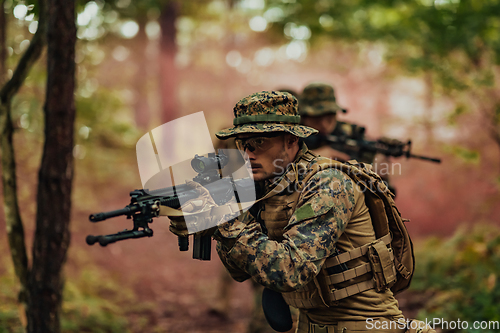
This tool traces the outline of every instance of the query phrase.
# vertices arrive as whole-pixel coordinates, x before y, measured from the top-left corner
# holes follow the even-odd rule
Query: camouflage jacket
[[[235,280],[242,281],[251,277],[260,284],[277,291],[284,292],[296,290],[306,286],[319,272],[326,259],[336,251],[336,243],[351,217],[355,203],[355,197],[352,180],[345,174],[336,169],[327,169],[316,173],[299,189],[300,193],[296,207],[284,230],[281,241],[272,240],[266,235],[265,230],[249,211],[235,219],[221,225],[213,236],[217,241],[217,251],[222,262]],[[265,189],[270,190],[288,173],[295,172],[297,163],[307,151],[307,147],[303,145],[297,155],[295,160],[275,182],[266,182]],[[296,173],[299,185],[304,178],[305,174]]]

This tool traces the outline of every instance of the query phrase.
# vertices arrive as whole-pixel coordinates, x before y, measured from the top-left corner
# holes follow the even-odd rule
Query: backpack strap
[[[368,280],[358,283],[349,286],[341,289],[332,289],[331,293],[329,293],[331,302],[332,301],[337,301],[344,298],[357,294],[361,292],[375,288],[375,281],[372,279],[368,279]]]
[[[333,274],[326,277],[327,281],[332,284],[336,284],[355,278],[363,275],[372,271],[371,265],[369,262],[362,264],[351,269],[349,269],[340,273]],[[389,259],[392,260],[394,259],[394,256],[391,252],[389,255]]]

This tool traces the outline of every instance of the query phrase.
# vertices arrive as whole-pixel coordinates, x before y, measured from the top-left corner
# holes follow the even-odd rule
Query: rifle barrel
[[[98,222],[106,220],[106,219],[118,216],[131,214],[135,212],[139,209],[139,207],[135,205],[129,205],[122,209],[107,212],[103,212],[89,215],[89,220],[92,222]]]
[[[437,163],[441,163],[441,159],[437,158],[428,157],[420,155],[411,154],[410,153],[408,157],[422,159],[422,160],[426,160]]]
[[[107,212],[103,212],[89,215],[89,220],[94,223],[98,222],[103,221],[109,218],[125,215],[129,216],[142,209],[139,204],[131,204],[121,209]],[[174,208],[178,208],[180,205],[178,197],[157,197],[149,195],[145,195],[146,200],[150,200],[154,201],[156,197],[160,200],[162,205],[168,206]],[[185,196],[190,196],[194,198],[197,194],[197,192],[191,191],[194,193],[185,194]]]

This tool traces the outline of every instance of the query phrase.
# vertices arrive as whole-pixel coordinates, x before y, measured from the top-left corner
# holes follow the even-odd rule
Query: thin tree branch
[[[28,263],[24,235],[24,230],[19,208],[17,192],[16,171],[15,157],[13,143],[13,126],[11,118],[11,102],[12,98],[17,92],[24,82],[29,71],[41,54],[46,40],[45,34],[44,5],[44,0],[39,1],[40,10],[39,27],[29,47],[23,55],[10,80],[4,85],[0,91],[0,143],[2,154],[1,158],[2,168],[2,176],[6,225],[10,249],[16,275],[20,279],[21,289],[19,295],[19,301],[26,307],[28,298],[28,287],[27,285],[29,276]],[[5,34],[7,24],[4,15],[1,23],[2,35]],[[2,78],[5,78],[6,65],[3,57],[1,67],[4,72]],[[5,39],[2,39],[2,50],[6,49]],[[2,2],[2,13],[3,11],[3,0]]]
[[[7,24],[5,12],[3,9],[5,5],[5,0],[1,0],[0,3],[0,17],[0,85],[2,85],[7,81],[6,75],[7,71],[6,66],[7,51],[6,44],[6,32]]]
[[[46,26],[44,14],[45,10],[44,6],[45,6],[44,0],[38,0],[39,12],[38,28],[33,38],[32,39],[28,48],[21,58],[10,80],[4,85],[0,91],[0,99],[2,103],[5,103],[15,95],[24,82],[29,72],[33,65],[39,58],[46,44]]]

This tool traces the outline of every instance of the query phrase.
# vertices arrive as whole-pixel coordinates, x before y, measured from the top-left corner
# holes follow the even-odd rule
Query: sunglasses
[[[239,150],[244,151],[247,149],[251,152],[256,153],[260,153],[264,152],[268,150],[273,146],[273,142],[272,138],[284,135],[284,133],[277,132],[279,133],[274,133],[264,134],[257,136],[246,138],[236,138],[235,141],[236,146]]]

